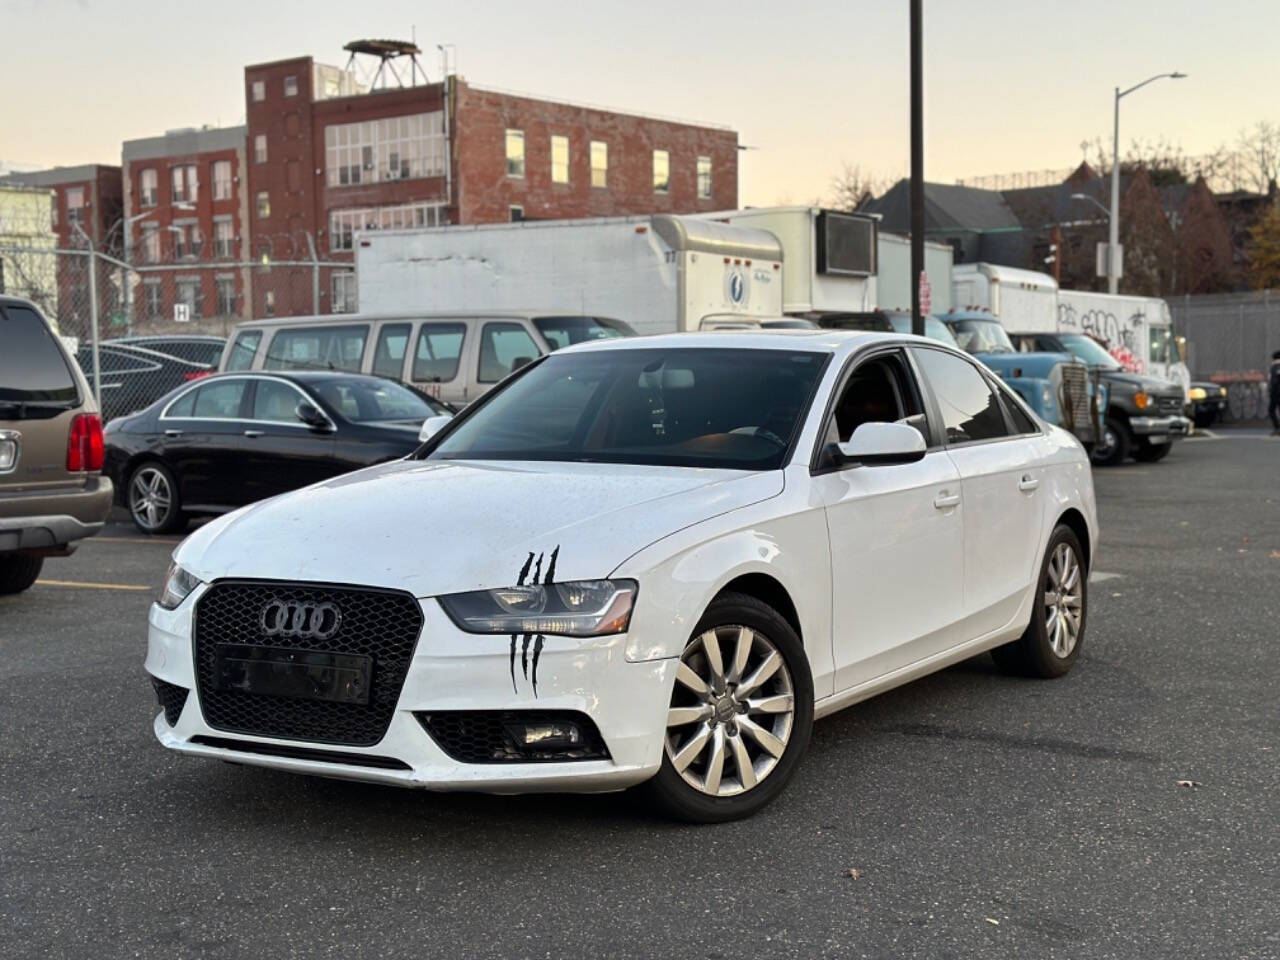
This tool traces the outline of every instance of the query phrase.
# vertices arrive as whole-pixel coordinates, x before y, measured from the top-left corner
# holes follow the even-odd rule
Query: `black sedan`
[[[283,373],[239,373],[208,376],[169,393],[143,411],[111,421],[105,431],[105,471],[114,481],[118,503],[128,508],[136,525],[147,534],[182,530],[191,516],[220,513],[365,466],[405,456],[419,445],[418,436],[425,419],[452,414],[450,407],[386,379],[357,374],[306,371]]]

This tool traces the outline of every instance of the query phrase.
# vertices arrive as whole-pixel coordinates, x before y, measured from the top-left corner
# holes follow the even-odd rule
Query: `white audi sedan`
[[[815,719],[986,650],[1007,669],[1042,678],[1064,675],[1080,655],[1087,619],[1087,579],[1098,528],[1088,458],[1073,436],[1041,421],[979,363],[939,342],[897,335],[816,330],[659,336],[583,344],[528,363],[433,436],[413,456],[320,483],[217,518],[181,543],[151,616],[146,664],[162,707],[153,727],[163,745],[184,753],[292,771],[443,790],[608,792],[641,784],[665,811],[693,821],[721,821],[754,813],[781,792],[804,752]]]

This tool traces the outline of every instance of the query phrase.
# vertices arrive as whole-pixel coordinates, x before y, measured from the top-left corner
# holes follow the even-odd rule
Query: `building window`
[[[606,188],[608,177],[608,143],[601,141],[590,141],[591,186],[595,188]]]
[[[185,303],[189,310],[189,316],[191,320],[201,319],[202,314],[201,310],[202,298],[201,286],[199,278],[193,277],[179,277],[176,282],[176,303]]]
[[[570,182],[570,153],[569,140],[567,136],[552,135],[551,140],[551,174],[552,182],[566,184]]]
[[[215,220],[213,225],[214,233],[214,257],[225,259],[233,256],[234,244],[234,226],[230,217]]]
[[[232,192],[232,182],[231,163],[228,159],[214,162],[213,167],[213,200],[227,200],[231,198]]]
[[[148,319],[157,319],[161,317],[163,308],[161,283],[161,279],[146,279],[143,283],[145,313]]]
[[[296,76],[291,75],[284,78],[284,96],[289,97],[297,96],[298,91],[297,80]]]
[[[141,240],[141,258],[143,263],[154,264],[160,261],[160,235],[158,225],[153,223],[144,223],[142,227]]]
[[[364,122],[328,126],[325,131],[327,182],[330,187],[444,175],[445,165],[445,145],[443,131],[443,113],[435,112]]]
[[[698,156],[696,170],[697,176],[697,194],[699,199],[710,199],[712,195],[712,161],[710,157]]]
[[[261,102],[265,100],[265,81],[257,80],[252,82],[251,88],[252,92],[252,100],[255,102]]]
[[[67,219],[68,224],[83,224],[84,192],[84,187],[68,188],[65,194],[66,199]]]
[[[174,234],[174,245],[175,259],[195,259],[199,255],[202,244],[202,237],[198,223],[191,221],[176,222],[169,228]]]
[[[264,316],[271,317],[275,315],[275,302],[274,291],[268,289],[264,295]]]
[[[145,207],[155,207],[157,200],[157,193],[158,181],[156,169],[149,168],[141,171],[139,180],[140,186],[140,206]]]
[[[525,153],[524,134],[522,130],[508,129],[505,133],[506,176],[514,178],[525,178]]]
[[[172,202],[176,204],[181,203],[195,203],[198,198],[198,177],[196,165],[192,164],[178,165],[171,168],[172,190]]]
[[[265,163],[268,157],[267,150],[267,138],[262,133],[254,136],[254,153],[255,163]]]
[[[509,208],[509,217],[511,222],[520,222],[525,219],[523,206],[517,205],[511,205]]]
[[[354,232],[361,230],[381,230],[439,226],[445,223],[445,205],[433,203],[415,203],[393,206],[335,211],[330,212],[330,251],[348,251],[354,248]]]
[[[215,281],[217,294],[217,316],[232,316],[236,314],[236,303],[235,280],[234,276],[218,276]]]
[[[260,191],[256,197],[256,207],[257,215],[261,220],[270,217],[270,208],[269,193],[266,191]]]
[[[669,193],[669,153],[665,150],[653,150],[653,189],[655,193],[664,194]]]
[[[331,313],[356,313],[356,285],[354,272],[347,271],[345,272],[335,272],[331,278]]]

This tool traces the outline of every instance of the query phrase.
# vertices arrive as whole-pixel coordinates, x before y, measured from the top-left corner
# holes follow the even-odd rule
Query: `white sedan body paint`
[[[788,597],[813,676],[816,714],[823,715],[1021,635],[1033,613],[1041,562],[1052,528],[1069,510],[1083,519],[1089,554],[1096,555],[1097,523],[1089,461],[1073,436],[1038,421],[1037,432],[971,444],[933,445],[916,463],[817,470],[833,396],[870,351],[944,349],[934,342],[887,334],[788,331],[675,335],[587,343],[552,355],[561,358],[612,350],[725,348],[811,351],[830,357],[780,469],[759,470],[548,461],[406,460],[368,468],[211,520],[175,550],[174,561],[203,582],[173,610],[151,607],[146,670],[157,680],[189,691],[172,725],[161,712],[153,726],[160,742],[177,751],[300,772],[430,788],[503,792],[622,789],[651,777],[662,764],[665,723],[680,656],[701,614],[725,586],[749,574],[770,578]],[[201,598],[224,581],[265,581],[319,589],[334,585],[402,591],[421,609],[422,625],[385,731],[374,745],[354,746],[231,731],[207,723],[192,631]],[[463,632],[439,603],[441,595],[506,587],[549,572],[554,553],[554,581],[632,579],[639,587],[627,632],[586,638],[546,634],[531,651],[524,637]],[[597,725],[608,759],[482,763],[457,760],[429,735],[415,714],[449,711],[536,710],[582,712]]]

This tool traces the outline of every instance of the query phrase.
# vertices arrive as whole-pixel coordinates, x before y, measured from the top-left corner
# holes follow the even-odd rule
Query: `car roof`
[[[747,330],[727,329],[722,330],[654,335],[631,338],[604,339],[584,342],[558,350],[556,354],[588,352],[603,350],[668,349],[696,349],[700,348],[789,350],[845,354],[867,343],[917,341],[924,343],[936,342],[895,333],[852,330],[820,329],[775,329]]]
[[[100,345],[105,344],[129,344],[141,341],[177,341],[219,343],[225,343],[226,338],[214,335],[190,334],[153,334],[151,335],[135,335],[123,337],[112,338],[100,341]]]

